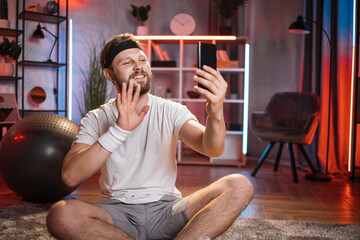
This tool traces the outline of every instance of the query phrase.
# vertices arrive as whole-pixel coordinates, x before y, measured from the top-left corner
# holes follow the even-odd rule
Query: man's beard
[[[135,82],[133,86],[133,94],[135,93],[137,84],[138,85],[139,83],[141,87],[140,90],[140,96],[149,92],[150,91],[152,76],[151,72],[150,74],[144,71],[138,71],[128,77],[127,81],[125,81],[122,79],[116,79],[118,90],[119,88],[120,94],[122,91],[122,83],[125,82],[127,83],[127,90],[129,86],[128,84],[132,78],[139,74],[142,74],[146,76],[146,81],[145,83],[141,83]]]

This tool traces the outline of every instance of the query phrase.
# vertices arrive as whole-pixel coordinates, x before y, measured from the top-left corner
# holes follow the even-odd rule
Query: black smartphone
[[[216,70],[217,68],[217,58],[216,53],[217,49],[215,44],[212,44],[199,42],[197,46],[197,64],[198,68],[202,69],[204,64],[211,67]],[[201,87],[205,89],[207,89],[207,88],[200,84],[197,85],[200,87]]]

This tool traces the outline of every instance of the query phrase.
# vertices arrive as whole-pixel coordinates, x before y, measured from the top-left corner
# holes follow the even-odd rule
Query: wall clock
[[[192,34],[195,30],[196,26],[196,22],[194,18],[190,15],[186,13],[179,13],[172,18],[170,22],[170,29],[173,34],[178,35],[188,35]]]

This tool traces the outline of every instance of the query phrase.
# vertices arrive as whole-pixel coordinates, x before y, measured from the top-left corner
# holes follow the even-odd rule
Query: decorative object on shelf
[[[13,76],[14,74],[14,63],[11,61],[16,61],[20,55],[21,51],[21,45],[19,45],[14,39],[10,42],[8,38],[7,37],[3,37],[3,41],[0,45],[0,54],[3,58],[5,62],[6,63],[0,63],[0,75],[3,76]]]
[[[26,11],[31,12],[35,12],[42,13],[43,11],[41,7],[40,3],[35,4],[37,5],[32,5],[26,8]]]
[[[0,19],[1,17],[0,22],[0,28],[9,28],[10,24],[9,25],[8,14],[8,5],[7,0],[0,0],[0,15],[1,13]]]
[[[176,67],[176,62],[170,59],[166,51],[162,49],[160,45],[159,44],[155,44],[152,40],[151,45],[153,50],[157,59],[158,60],[152,60],[151,62],[151,66],[154,67]]]
[[[173,97],[172,93],[171,88],[166,88],[166,93],[165,97],[168,98],[172,98]]]
[[[242,131],[242,125],[238,123],[230,123],[230,125],[229,130],[232,131]]]
[[[81,107],[79,104],[79,110],[81,114],[81,117],[84,117],[89,111],[97,108],[104,104],[108,97],[107,90],[107,80],[103,73],[100,63],[100,46],[105,46],[105,40],[101,40],[102,44],[95,45],[89,49],[89,57],[90,57],[88,66],[88,70],[81,70],[83,77],[82,79],[83,83],[83,104]]]
[[[33,88],[30,92],[30,96],[33,101],[37,104],[40,104],[44,102],[46,98],[46,94],[45,90],[41,87],[39,86],[37,86]]]
[[[238,8],[240,6],[241,6],[245,5],[246,1],[247,0],[212,0],[213,5],[216,12],[218,14],[221,16],[221,23],[219,31],[221,35],[231,35],[232,31],[232,28],[230,24],[230,20],[233,16]]]
[[[189,90],[188,92],[187,90],[187,94],[190,98],[195,99],[200,97],[201,95],[197,93],[194,91]]]
[[[151,62],[151,66],[154,67],[176,67],[176,62],[174,60],[168,61],[162,61],[156,60],[152,60]]]
[[[237,99],[238,97],[237,93],[237,89],[235,88],[231,88],[230,91],[230,99]]]
[[[45,37],[43,32],[42,29],[49,33],[54,39],[54,42],[52,46],[51,50],[49,54],[48,59],[46,62],[50,63],[54,62],[51,59],[51,55],[55,46],[56,43],[58,39],[58,37],[49,31],[46,27],[47,26],[42,27],[39,22],[38,26],[37,24],[37,28],[34,32],[32,36],[34,38],[40,39],[44,39]]]
[[[47,1],[46,8],[46,9],[49,14],[53,14],[57,12],[58,10],[58,5],[56,1],[49,1],[48,3]]]
[[[239,61],[235,60],[230,60],[230,59],[226,51],[224,50],[217,50],[217,67],[220,68],[238,68],[239,66]]]
[[[189,35],[193,34],[196,28],[196,22],[194,18],[190,14],[184,13],[179,13],[172,18],[170,22],[170,29],[173,34],[178,35]]]
[[[20,118],[20,117],[16,101],[15,94],[11,93],[0,93],[0,122],[3,123],[14,123],[21,119]]]
[[[151,6],[149,5],[145,6],[141,6],[137,7],[137,6],[131,4],[132,9],[131,14],[137,19],[140,24],[137,29],[137,35],[148,35],[149,31],[148,27],[146,26],[144,26],[144,22],[148,19],[148,14],[151,9]]]

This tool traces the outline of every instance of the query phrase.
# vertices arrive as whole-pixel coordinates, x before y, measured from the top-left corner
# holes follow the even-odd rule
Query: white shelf
[[[152,67],[152,69],[151,67],[152,71],[160,71],[171,72],[169,71],[177,72],[181,70],[179,67]]]
[[[229,45],[237,45],[243,48],[242,52],[244,61],[238,61],[244,65],[237,68],[219,68],[225,79],[234,79],[233,74],[238,74],[238,80],[237,85],[244,91],[242,95],[244,99],[232,99],[228,98],[224,100],[225,106],[224,105],[225,120],[229,128],[232,119],[227,119],[228,116],[233,114],[233,109],[236,109],[235,113],[239,114],[242,118],[242,122],[234,122],[242,127],[242,131],[226,130],[225,152],[222,157],[216,158],[216,165],[220,165],[223,158],[224,164],[232,158],[232,154],[237,157],[233,160],[243,167],[246,163],[247,144],[248,122],[248,100],[249,76],[248,72],[249,66],[249,45],[247,42],[247,37],[224,36],[207,36],[203,35],[199,36],[167,36],[163,35],[159,36],[150,36],[136,36],[137,39],[143,41],[147,47],[147,55],[150,62],[154,56],[152,49],[152,42],[163,45],[169,44],[174,45],[178,45],[178,48],[171,48],[171,51],[179,51],[173,55],[178,56],[178,59],[171,59],[176,61],[177,67],[152,67],[153,72],[166,80],[166,87],[170,87],[174,97],[168,99],[183,104],[194,103],[190,106],[196,105],[196,103],[202,104],[206,104],[206,100],[203,96],[197,99],[188,97],[185,91],[189,90],[189,79],[191,79],[191,73],[195,73],[196,67],[185,67],[185,59],[188,60],[185,49],[185,45],[191,44],[195,46],[200,41],[209,42],[214,44]],[[187,165],[187,156],[182,162],[182,144],[179,144],[177,161]],[[214,164],[214,158],[209,158],[209,165]],[[157,76],[154,76],[152,81],[156,82]],[[166,73],[169,73],[170,78],[166,79]],[[153,89],[156,95],[157,89]],[[202,106],[203,111],[202,114],[206,111]],[[195,115],[201,113],[193,112]],[[160,87],[162,92],[165,89]],[[236,121],[240,120],[235,116]],[[228,87],[230,91],[230,83]],[[155,88],[158,85],[154,84]],[[231,77],[228,73],[232,74]]]

